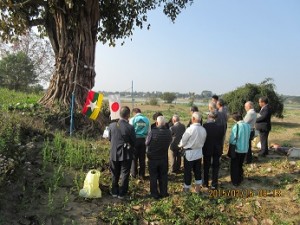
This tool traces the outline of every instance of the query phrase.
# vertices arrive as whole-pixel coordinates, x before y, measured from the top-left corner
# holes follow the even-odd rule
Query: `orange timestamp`
[[[266,189],[260,189],[256,190],[248,189],[216,189],[214,190],[208,190],[209,196],[211,198],[227,197],[240,198],[259,197],[281,197],[282,195],[282,191],[279,189],[274,189],[270,190]]]

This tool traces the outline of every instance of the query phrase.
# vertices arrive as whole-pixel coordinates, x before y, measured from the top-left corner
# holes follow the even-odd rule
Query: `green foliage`
[[[211,91],[206,90],[202,91],[201,96],[201,97],[206,98],[210,98],[214,95],[213,94]]]
[[[149,104],[153,106],[159,105],[158,104],[158,99],[155,97],[151,97],[149,101]]]
[[[0,145],[2,146],[0,149],[0,154],[3,154],[9,157],[13,157],[14,155],[14,151],[13,151],[20,142],[21,128],[20,121],[18,117],[12,116],[5,114],[0,114]]]
[[[146,199],[124,203],[115,204],[109,204],[105,206],[103,211],[101,211],[99,216],[102,221],[111,224],[139,224],[139,218],[143,218],[148,224],[174,224],[178,225],[187,224],[234,224],[234,220],[230,217],[235,213],[228,209],[225,212],[221,210],[226,203],[223,199],[213,200],[207,198],[196,194],[189,194],[187,195],[176,195],[169,198],[165,198],[158,201],[150,201]],[[146,211],[143,209],[147,207]],[[229,212],[231,216],[228,215]]]
[[[194,104],[195,99],[196,95],[195,97],[195,92],[189,92],[189,101],[188,105],[191,106],[195,105]]]
[[[297,196],[297,200],[300,204],[300,184],[298,184],[295,186],[296,198]]]
[[[259,84],[252,84],[248,83],[244,86],[240,87],[235,90],[225,94],[222,97],[227,104],[230,112],[238,112],[242,114],[245,114],[244,106],[245,102],[250,101],[254,102],[254,107],[257,112],[260,110],[258,103],[259,98],[263,96],[267,96],[269,100],[269,104],[272,108],[272,115],[276,117],[283,118],[283,109],[284,107],[283,102],[283,98],[276,93],[274,89],[275,89],[275,85],[272,83],[272,79],[268,78]]]
[[[10,171],[13,171],[18,164],[21,158],[21,156],[19,152],[18,151],[18,147],[20,143],[21,135],[21,127],[19,123],[19,118],[2,113],[0,115],[0,185],[1,187],[2,182]]]
[[[24,36],[19,37],[19,39],[10,44],[4,42],[0,43],[0,57],[4,57],[8,54],[16,54],[19,52],[23,52],[30,58],[34,65],[34,70],[38,77],[39,82],[46,84],[48,83],[53,72],[54,68],[53,66],[55,63],[52,47],[48,39],[41,39],[37,33],[31,30],[27,32]],[[38,85],[31,91],[38,91],[37,88],[44,87]]]
[[[138,216],[131,208],[129,204],[129,206],[125,205],[107,205],[101,213],[100,211],[100,215],[101,219],[105,222],[108,222],[109,224],[120,225],[137,225],[138,223]]]
[[[1,14],[0,21],[0,37],[4,40],[9,40],[15,38],[19,35],[24,35],[28,28],[35,26],[37,26],[42,36],[46,34],[46,29],[49,33],[49,29],[55,29],[52,23],[56,14],[60,14],[62,8],[64,14],[67,14],[68,22],[68,26],[67,30],[75,30],[77,25],[80,23],[80,12],[85,6],[87,11],[91,11],[89,16],[93,16],[100,21],[98,29],[98,39],[104,43],[108,42],[112,45],[114,45],[116,40],[126,38],[132,35],[135,26],[142,29],[147,21],[147,13],[150,11],[162,6],[163,8],[163,12],[174,22],[177,16],[188,4],[192,4],[194,0],[184,0],[172,1],[162,0],[156,1],[152,0],[148,1],[110,1],[98,0],[100,1],[93,4],[88,4],[81,1],[27,1],[20,3],[15,0],[13,4],[9,1],[0,1],[0,10]],[[151,28],[148,24],[147,29]],[[6,13],[8,10],[10,13]]]
[[[164,92],[160,97],[161,99],[168,103],[172,103],[176,98],[176,94],[174,93],[168,92]]]
[[[1,87],[4,87],[12,90],[25,91],[29,90],[31,85],[33,85],[37,83],[38,82],[37,77],[38,77],[34,70],[34,65],[30,58],[23,52],[19,52],[15,54],[9,54],[0,60],[0,83]]]
[[[284,140],[281,145],[283,147],[292,147],[292,146],[289,140]]]
[[[12,110],[16,109],[21,110],[32,110],[38,108],[39,106],[37,102],[41,97],[41,95],[37,94],[32,94],[10,90],[6,89],[8,88],[0,88],[0,109],[5,110]]]

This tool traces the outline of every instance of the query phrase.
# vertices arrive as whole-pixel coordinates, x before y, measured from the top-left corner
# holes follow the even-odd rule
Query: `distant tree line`
[[[175,95],[174,101],[177,97],[178,98],[188,99],[193,98],[194,100],[198,100],[208,98],[215,94],[211,91],[204,90],[206,91],[202,91],[201,94],[197,94],[192,92],[186,93],[173,92],[162,92],[158,91],[146,92],[139,92],[135,91],[133,92],[133,97],[136,98],[160,98],[164,100],[165,95],[167,95],[167,96],[171,94],[172,96]],[[121,97],[131,97],[132,95],[132,93],[130,91],[118,92],[119,91],[114,92],[104,91],[99,91],[101,92],[106,96],[113,94],[120,94]]]
[[[244,105],[247,101],[251,101],[254,103],[255,109],[257,112],[261,109],[258,104],[259,97],[265,96],[269,98],[269,103],[272,109],[272,114],[276,117],[283,118],[284,101],[288,99],[283,96],[278,94],[275,90],[275,85],[272,78],[267,78],[259,84],[254,84],[248,83],[230,92],[224,94],[219,97],[223,99],[227,105],[230,112],[238,112],[244,115],[245,113]],[[210,91],[203,91],[200,96],[192,92],[183,94],[171,92],[134,92],[132,97],[136,98],[139,97],[148,99],[147,104],[154,105],[158,104],[157,98],[161,99],[166,103],[171,103],[177,98],[184,98],[188,99],[188,104],[193,106],[195,99],[207,99],[212,97],[213,93]],[[131,92],[102,92],[106,95],[119,93],[122,97],[131,96]],[[300,101],[300,97],[289,97],[289,99],[295,102]]]

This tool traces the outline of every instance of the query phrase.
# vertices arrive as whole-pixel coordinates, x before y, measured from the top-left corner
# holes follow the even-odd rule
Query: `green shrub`
[[[14,155],[14,151],[16,147],[20,142],[20,123],[19,118],[13,115],[5,114],[1,114],[0,117],[0,139],[1,139],[0,143],[1,147],[0,150],[0,154],[3,154],[9,157],[15,156]]]
[[[154,106],[158,105],[158,101],[156,97],[151,97],[149,101],[149,104]]]

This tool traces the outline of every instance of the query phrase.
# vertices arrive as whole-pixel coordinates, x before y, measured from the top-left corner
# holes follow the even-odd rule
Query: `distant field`
[[[285,106],[284,113],[283,112],[284,118],[282,119],[272,117],[272,130],[270,133],[269,140],[270,144],[275,143],[282,145],[289,146],[300,147],[300,140],[299,136],[300,132],[300,104],[290,105]],[[169,120],[173,114],[177,114],[181,117],[181,121],[186,125],[190,119],[189,108],[188,104],[166,104],[162,103],[156,106],[145,105],[143,101],[136,101],[133,107],[139,107],[146,116],[153,122],[152,118],[153,112],[159,111],[163,113],[167,120]],[[201,102],[194,103],[199,106],[199,110],[204,114],[202,114],[205,122],[206,121],[207,103]],[[130,99],[122,99],[122,104],[128,105],[130,108],[132,105]],[[227,138],[228,136],[233,122],[230,118],[227,131]],[[225,139],[228,140],[228,138]]]

